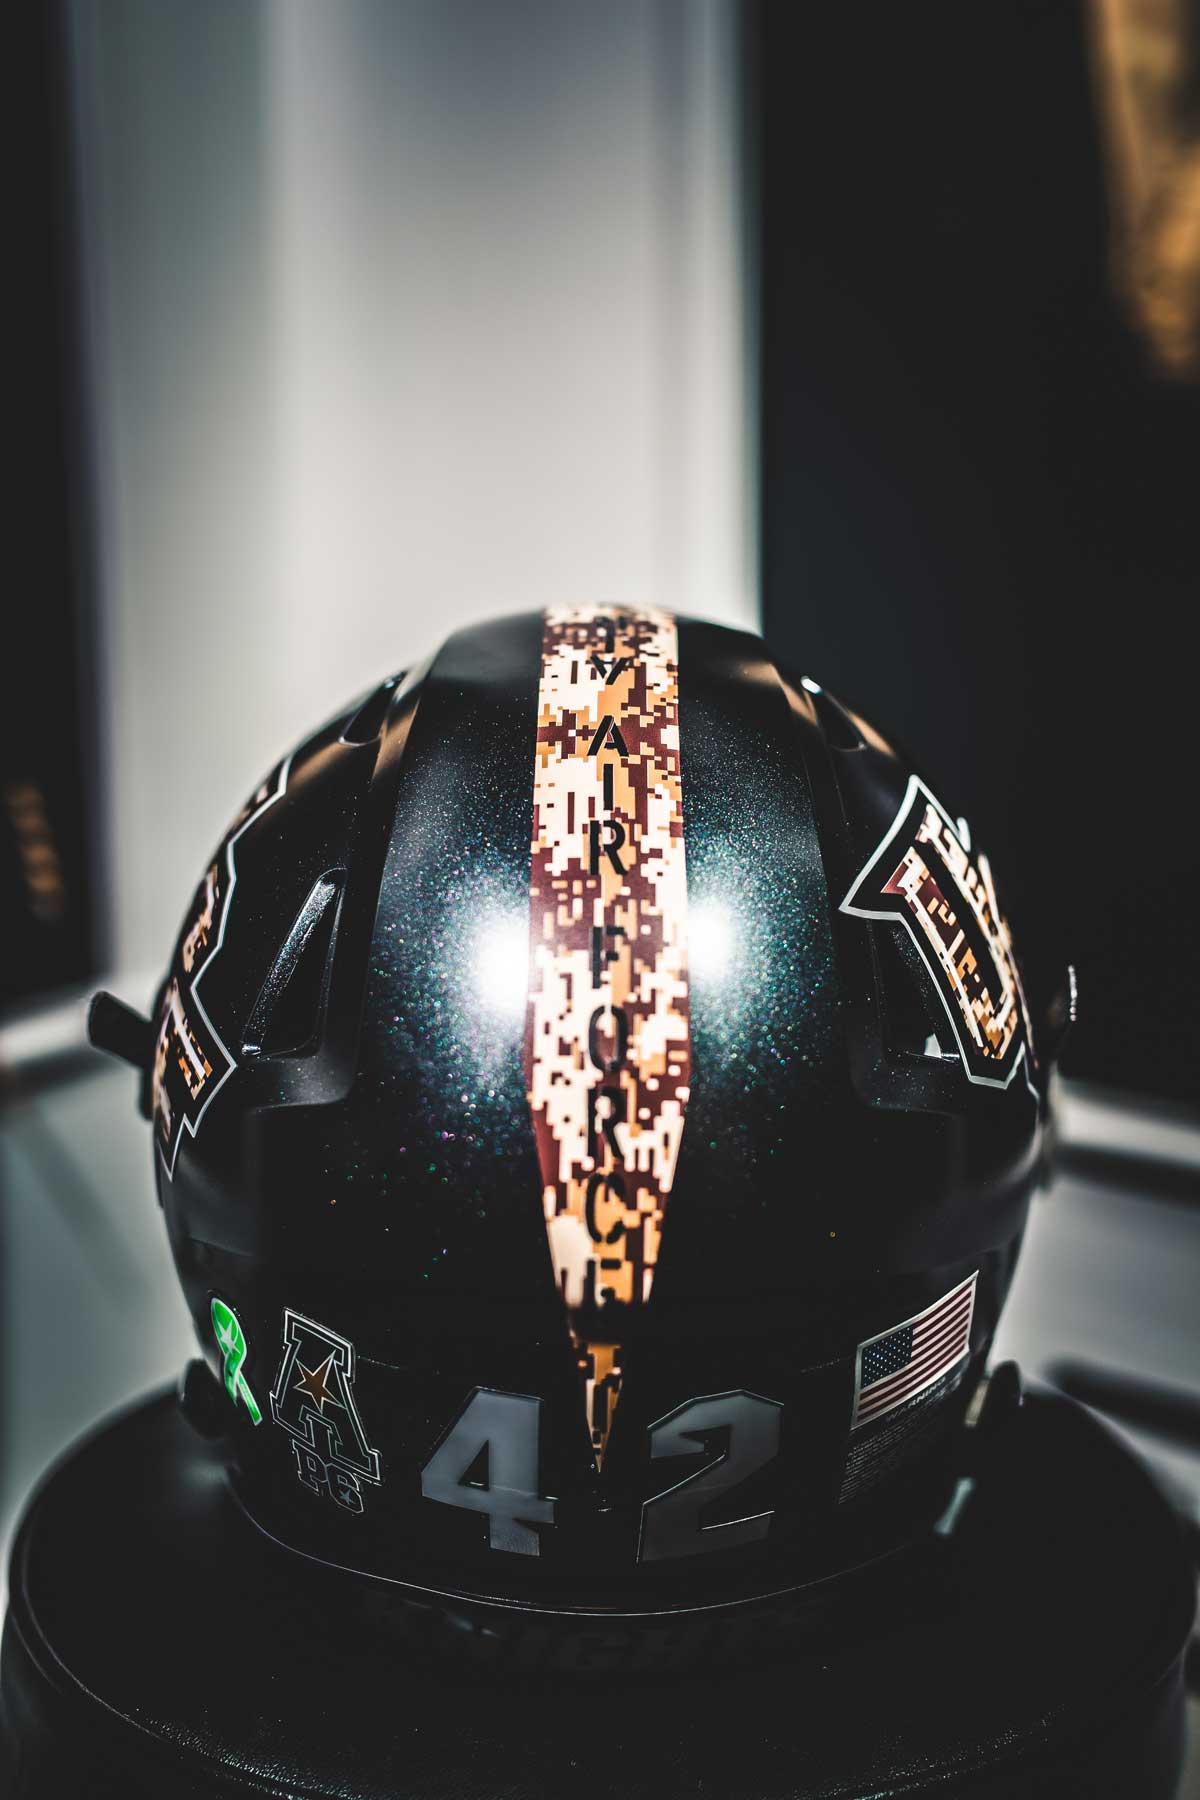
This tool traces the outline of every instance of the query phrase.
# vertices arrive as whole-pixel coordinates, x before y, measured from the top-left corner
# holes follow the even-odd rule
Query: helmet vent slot
[[[317,1046],[326,996],[328,967],[343,876],[340,870],[323,874],[311,888],[264,982],[243,1032],[242,1055],[247,1057],[309,1054]]]
[[[402,679],[402,675],[396,675],[384,682],[366,698],[351,718],[341,734],[341,741],[348,744],[366,744],[377,738],[381,731],[391,699]]]
[[[844,751],[851,751],[863,748],[866,741],[849,712],[834,696],[814,684],[807,688],[827,741],[832,748]]]
[[[951,1052],[952,1037],[943,1011],[932,988],[929,975],[921,958],[904,933],[883,926],[877,933],[876,944],[888,1044],[894,1052],[939,1060]]]

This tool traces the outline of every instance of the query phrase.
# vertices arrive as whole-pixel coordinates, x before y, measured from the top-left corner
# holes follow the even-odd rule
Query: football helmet
[[[163,1218],[221,1412],[233,1494],[254,1524],[284,1547],[407,1593],[555,1613],[660,1615],[812,1586],[919,1539],[948,1504],[956,1443],[1007,1293],[1039,1164],[1045,1078],[997,883],[971,831],[881,734],[816,683],[781,671],[758,636],[656,611],[578,606],[470,627],[317,732],[269,771],[212,855],[184,921],[150,1024],[101,999],[92,1035],[142,1065]]]

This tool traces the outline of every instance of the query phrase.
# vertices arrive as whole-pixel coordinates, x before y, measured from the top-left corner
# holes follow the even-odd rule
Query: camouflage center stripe
[[[601,1318],[606,1306],[644,1304],[650,1290],[682,1133],[690,1072],[687,970],[687,900],[679,749],[677,631],[669,613],[578,609],[550,610],[545,617],[539,692],[531,879],[531,988],[527,1019],[526,1064],[551,1254],[583,1367],[594,1448],[602,1454],[620,1381],[620,1350]]]

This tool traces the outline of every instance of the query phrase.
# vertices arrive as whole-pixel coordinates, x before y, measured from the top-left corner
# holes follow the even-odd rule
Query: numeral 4
[[[541,1542],[533,1524],[553,1525],[556,1501],[540,1495],[540,1419],[542,1402],[538,1398],[479,1388],[472,1393],[461,1413],[438,1444],[421,1471],[421,1490],[424,1497],[486,1516],[490,1549],[538,1556]]]

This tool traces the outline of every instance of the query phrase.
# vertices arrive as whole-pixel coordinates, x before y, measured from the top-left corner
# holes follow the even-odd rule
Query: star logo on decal
[[[296,1362],[301,1374],[294,1386],[315,1403],[322,1416],[327,1402],[339,1406],[343,1404],[329,1388],[329,1373],[335,1357],[332,1352],[315,1370],[309,1370],[302,1363]]]

